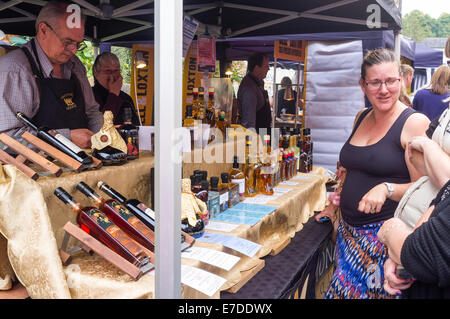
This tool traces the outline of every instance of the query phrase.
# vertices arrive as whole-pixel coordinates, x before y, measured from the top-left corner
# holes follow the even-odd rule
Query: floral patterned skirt
[[[388,256],[387,248],[378,240],[377,233],[384,222],[365,225],[358,227],[353,227],[345,223],[341,218],[338,228],[336,243],[336,267],[330,283],[330,286],[324,297],[326,299],[389,299],[394,297],[386,292],[383,287],[384,281],[384,273],[383,269],[384,263]]]

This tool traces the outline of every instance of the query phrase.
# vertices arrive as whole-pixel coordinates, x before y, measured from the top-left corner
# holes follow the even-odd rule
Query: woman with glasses
[[[136,112],[132,98],[126,93],[121,91],[123,80],[121,74],[119,58],[115,54],[108,52],[104,52],[97,57],[93,65],[94,85],[93,90],[96,100],[99,104],[99,110],[103,113],[108,110],[112,112],[114,117],[114,124],[118,125],[122,124],[126,121],[130,121],[136,126],[140,125],[138,116]]]
[[[336,267],[325,298],[345,298],[370,299],[391,297],[383,288],[384,275],[383,266],[387,256],[387,250],[377,237],[377,232],[385,220],[392,218],[398,202],[411,183],[419,178],[420,174],[410,163],[405,151],[408,141],[415,136],[423,135],[430,121],[423,115],[416,112],[399,101],[401,86],[401,78],[400,67],[392,51],[384,49],[376,49],[367,53],[362,61],[360,84],[362,90],[373,107],[359,111],[352,133],[342,148],[340,154],[340,162],[347,171],[340,198],[341,218],[339,222],[336,244]]]

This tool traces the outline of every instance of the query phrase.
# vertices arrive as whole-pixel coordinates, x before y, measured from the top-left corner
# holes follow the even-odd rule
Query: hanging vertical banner
[[[274,46],[274,57],[280,59],[292,61],[304,62],[305,58],[305,52],[306,40],[278,40],[280,41],[275,41]]]
[[[199,23],[198,21],[193,18],[188,16],[184,16],[183,27],[183,57],[186,58],[186,55],[189,48],[191,44],[197,30]]]
[[[198,71],[201,72],[215,73],[216,57],[216,43],[215,39],[207,37],[203,37],[199,36],[197,40],[197,45],[198,67]]]
[[[139,45],[133,45],[132,50],[132,66],[131,77],[130,94],[134,102],[143,125],[146,126],[152,126],[152,119],[154,100],[154,48],[149,46]],[[141,54],[146,65],[141,68],[136,68],[135,58],[136,60],[136,53]]]

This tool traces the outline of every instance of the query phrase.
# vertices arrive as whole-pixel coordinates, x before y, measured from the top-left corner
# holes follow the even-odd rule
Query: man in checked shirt
[[[0,133],[4,132],[11,136],[20,137],[23,131],[31,130],[16,118],[16,113],[21,112],[31,119],[38,127],[45,126],[57,130],[81,148],[89,148],[91,144],[91,136],[100,129],[103,117],[96,102],[83,65],[75,55],[77,51],[86,48],[83,42],[85,17],[81,17],[79,25],[72,26],[70,18],[73,13],[66,9],[68,4],[50,1],[40,12],[36,20],[36,37],[21,48],[11,52],[0,59]]]

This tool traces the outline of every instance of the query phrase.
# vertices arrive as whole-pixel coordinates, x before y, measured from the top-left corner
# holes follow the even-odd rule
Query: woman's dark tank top
[[[384,182],[388,182],[401,184],[410,182],[410,175],[405,161],[404,152],[400,138],[403,127],[408,117],[415,112],[412,108],[407,108],[400,114],[386,134],[381,140],[374,144],[366,146],[355,146],[350,144],[350,140],[362,121],[371,109],[365,110],[359,118],[350,136],[342,148],[340,154],[340,161],[342,165],[347,171],[345,181],[341,193],[340,205],[343,219],[348,224],[355,227],[380,222],[393,217],[398,202],[387,199],[382,207],[380,213],[368,214],[358,211],[358,205],[363,196],[372,188],[377,185]]]

